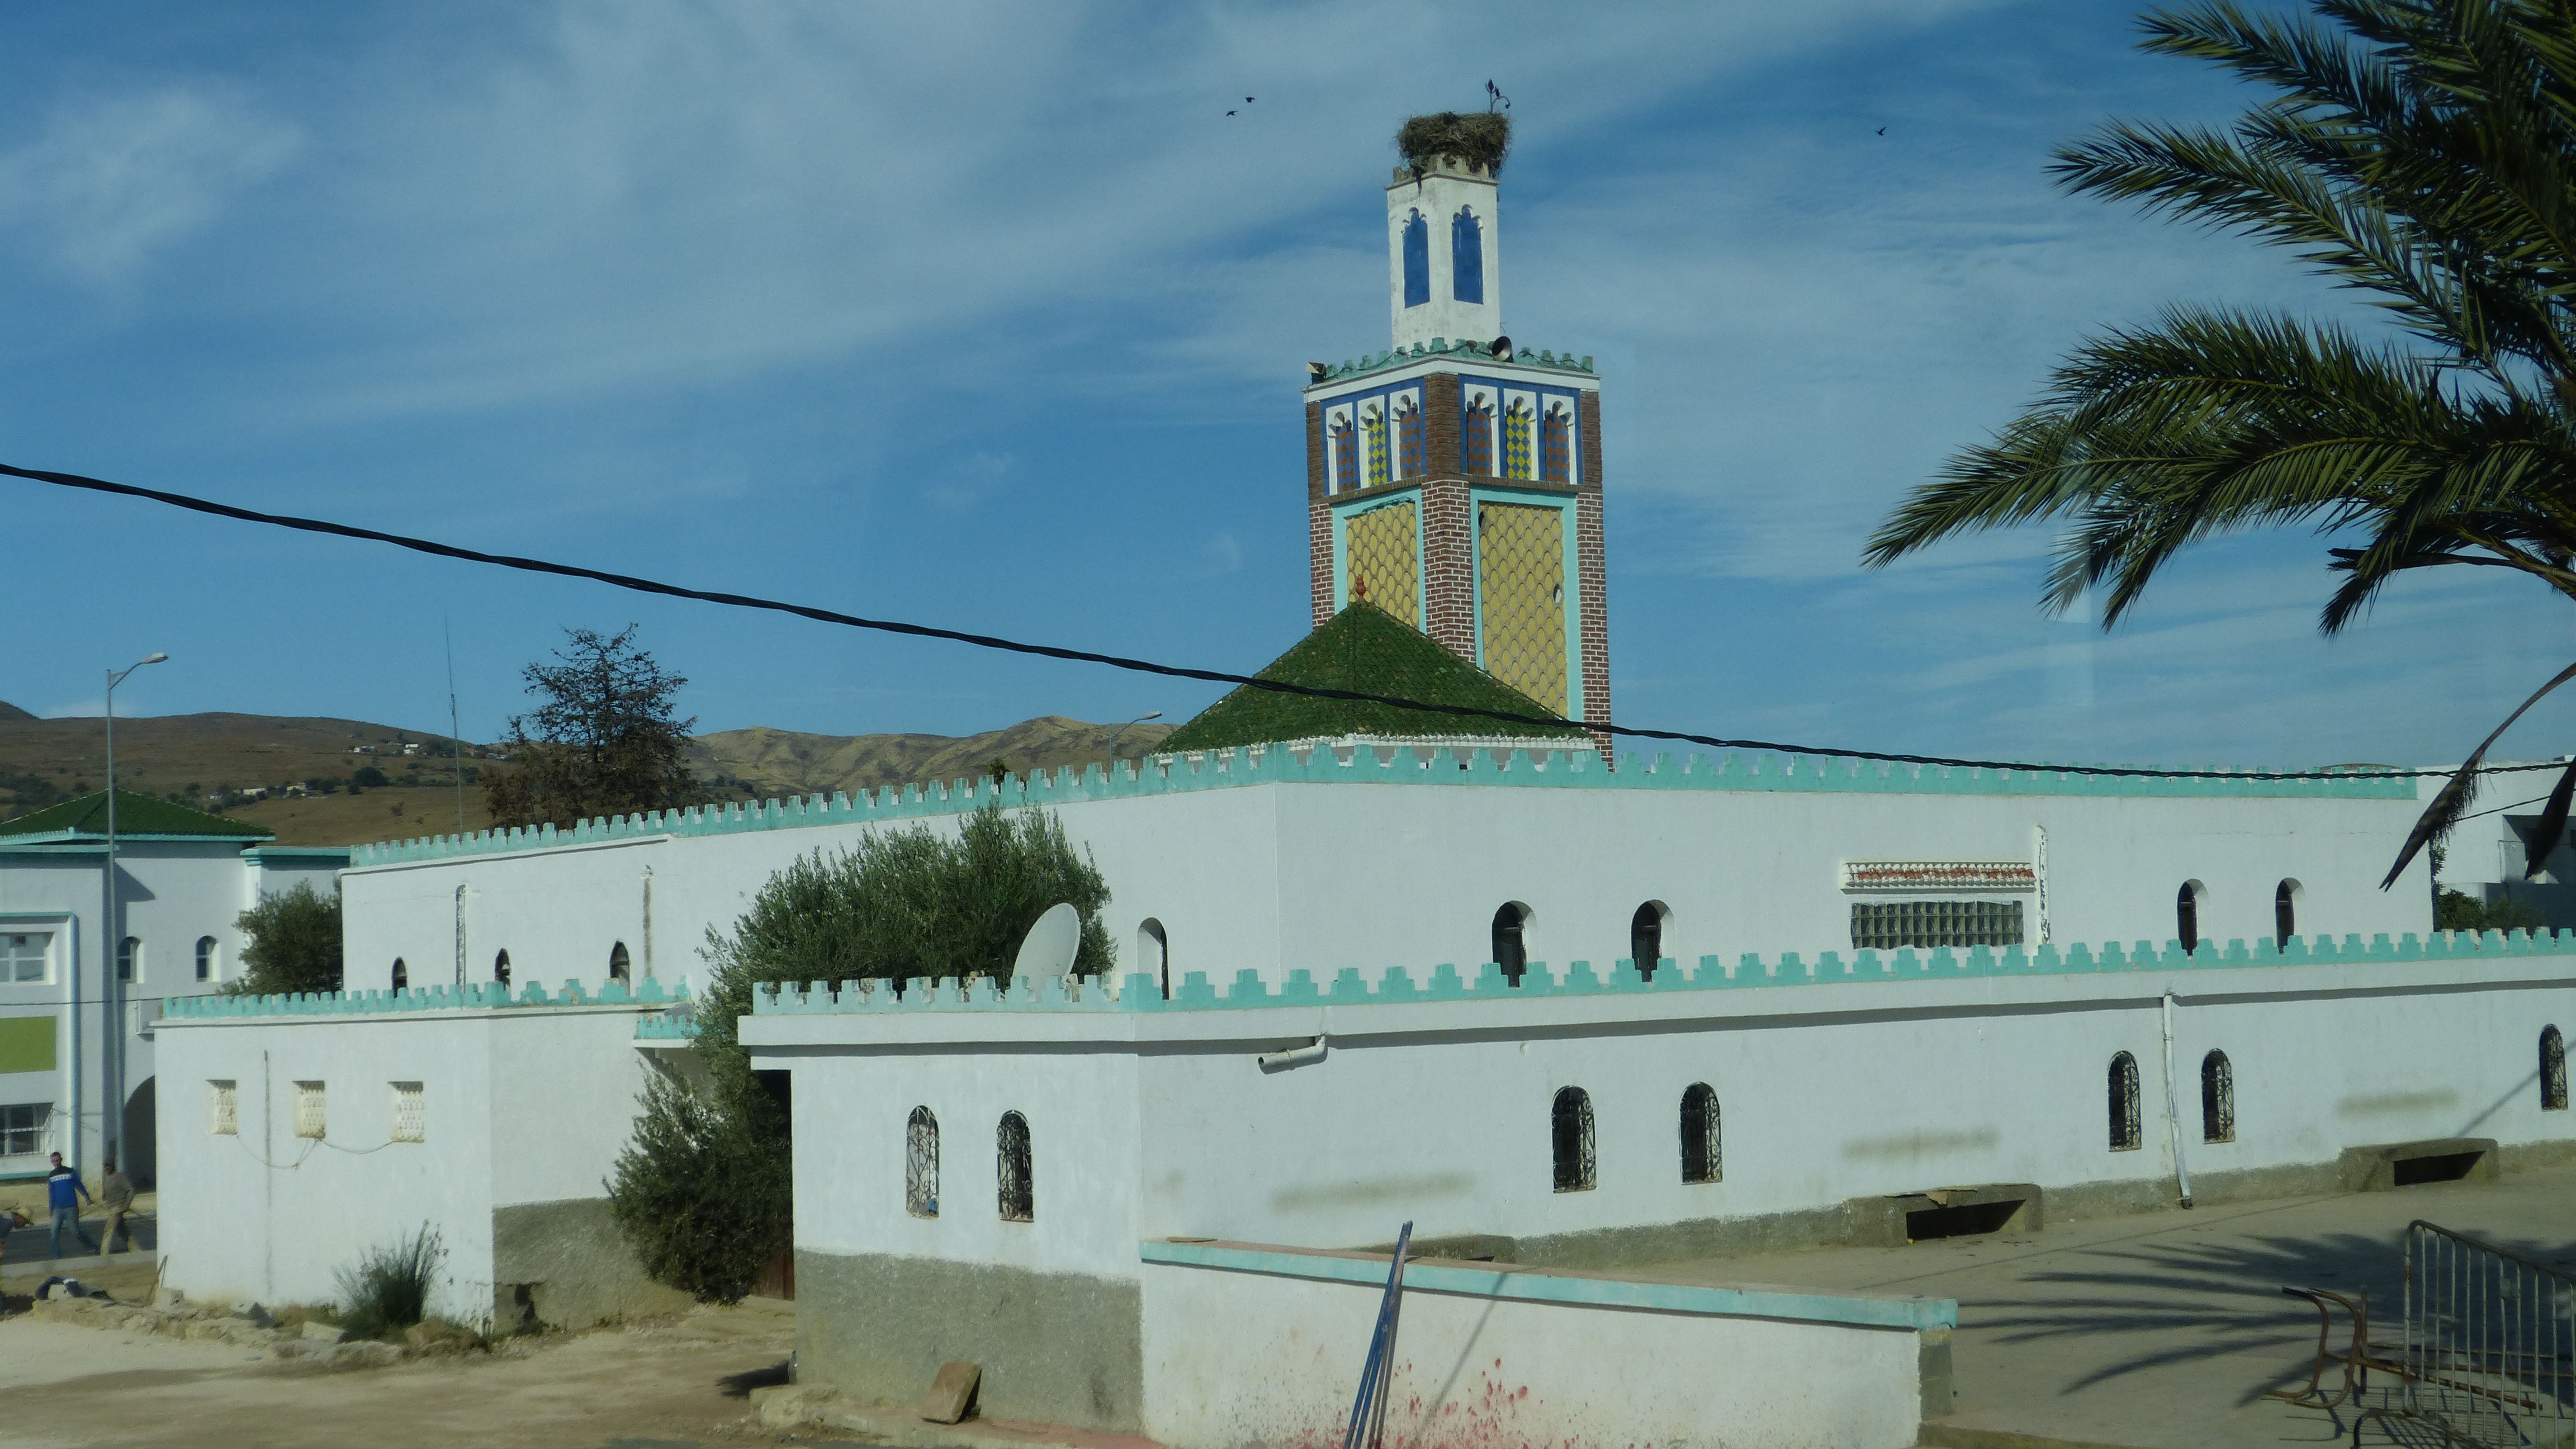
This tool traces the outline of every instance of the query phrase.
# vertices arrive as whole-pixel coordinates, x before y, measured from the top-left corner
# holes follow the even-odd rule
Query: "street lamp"
[[[1118,740],[1126,730],[1135,724],[1159,719],[1163,717],[1163,711],[1155,710],[1121,724],[1111,737],[1107,750],[1110,760],[1113,764],[1117,758],[1116,749]]]
[[[106,864],[104,882],[102,1001],[106,1108],[101,1114],[103,1152],[113,1157],[118,1145],[124,1096],[125,1050],[122,1011],[125,995],[119,969],[124,959],[124,935],[118,909],[115,762],[113,738],[113,692],[135,669],[167,661],[168,654],[156,650],[125,669],[106,671],[105,708],[106,752]],[[78,1111],[74,1111],[74,1157],[77,1162]],[[79,1041],[75,999],[73,1040]]]

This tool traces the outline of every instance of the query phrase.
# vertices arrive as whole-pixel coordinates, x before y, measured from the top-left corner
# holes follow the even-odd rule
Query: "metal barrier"
[[[2576,1447],[2576,1367],[2569,1356],[2576,1345],[2576,1275],[2418,1219],[2405,1230],[2404,1341],[2394,1361],[2371,1364],[2400,1378],[2393,1401],[2365,1411],[2353,1426],[2358,1445],[2363,1420],[2384,1416],[2416,1421],[2456,1443],[2560,1449]],[[2355,1359],[2365,1354],[2357,1332]]]

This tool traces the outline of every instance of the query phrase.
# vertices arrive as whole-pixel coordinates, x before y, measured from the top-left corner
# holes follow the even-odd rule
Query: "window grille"
[[[0,1157],[34,1156],[44,1151],[45,1128],[50,1114],[50,1103],[0,1105]]]
[[[320,1140],[326,1136],[326,1100],[325,1083],[318,1081],[298,1081],[293,1084],[294,1096],[293,1126],[296,1138]]]
[[[1704,1083],[1696,1083],[1687,1088],[1681,1099],[1680,1124],[1681,1172],[1684,1183],[1714,1183],[1722,1180],[1722,1146],[1720,1105],[1712,1088]]]
[[[1398,476],[1405,478],[1419,478],[1426,472],[1425,455],[1425,424],[1421,407],[1405,406],[1397,413]]]
[[[1854,949],[1892,949],[1904,947],[1939,947],[2008,946],[2024,942],[2023,902],[1915,900],[1881,904],[1856,903],[1852,907],[1851,930]]]
[[[1514,479],[1532,478],[1532,417],[1527,403],[1514,402],[1507,410],[1504,420],[1504,476]]]
[[[1492,960],[1499,965],[1507,981],[1517,988],[1526,969],[1526,910],[1514,901],[1499,908],[1492,922]]]
[[[1544,481],[1560,484],[1570,483],[1570,422],[1562,407],[1552,407],[1542,423],[1540,456],[1541,476]]]
[[[1663,954],[1664,909],[1659,902],[1649,901],[1639,906],[1633,916],[1631,926],[1631,957],[1643,977],[1650,980]]]
[[[12,934],[0,938],[0,981],[39,982],[45,980],[50,936],[43,934]]]
[[[2195,953],[2199,942],[2198,907],[2200,890],[2197,882],[2186,882],[2177,893],[2177,940],[2185,954]]]
[[[1593,1112],[1587,1095],[1581,1088],[1565,1087],[1555,1095],[1551,1116],[1554,1190],[1560,1193],[1591,1190],[1596,1186],[1596,1168]]]
[[[424,1142],[426,1133],[425,1096],[423,1082],[391,1082],[392,1100],[392,1116],[391,1139],[396,1142]]]
[[[2129,1053],[2120,1052],[2111,1060],[2108,1076],[2108,1117],[2110,1149],[2114,1151],[2138,1150],[2141,1145],[2139,1078],[2136,1062]]]
[[[1366,479],[1368,486],[1380,486],[1390,481],[1390,442],[1386,416],[1382,408],[1371,406],[1363,415]]]
[[[1003,1114],[997,1133],[997,1171],[1000,1216],[1004,1221],[1033,1222],[1033,1190],[1031,1148],[1029,1130],[1024,1117],[1016,1111]]]
[[[1463,432],[1463,472],[1475,476],[1490,476],[1494,475],[1493,412],[1490,403],[1480,399],[1467,407]]]
[[[2564,1041],[2560,1029],[2553,1024],[2545,1027],[2539,1042],[2539,1077],[2543,1110],[2567,1111],[2569,1101]]]
[[[906,1211],[913,1216],[929,1218],[938,1216],[938,1187],[939,1159],[938,1127],[934,1114],[925,1106],[918,1106],[910,1112],[906,1133]]]
[[[217,960],[218,942],[213,936],[199,938],[195,948],[195,980],[208,981],[215,979],[217,972]]]
[[[137,964],[141,953],[142,944],[138,938],[128,936],[121,941],[117,955],[117,978],[119,982],[130,983],[136,979]]]
[[[2201,1069],[2201,1097],[2205,1143],[2223,1143],[2235,1141],[2235,1115],[2231,1063],[2222,1051],[2213,1050],[2204,1057]]]
[[[2275,904],[2276,948],[2285,949],[2297,931],[2296,911],[2297,881],[2283,879],[2276,888]]]
[[[1332,425],[1331,439],[1333,475],[1331,481],[1331,491],[1348,490],[1358,486],[1357,436],[1355,428],[1346,417]]]
[[[238,1095],[236,1080],[212,1080],[208,1082],[209,1120],[210,1135],[239,1135]]]

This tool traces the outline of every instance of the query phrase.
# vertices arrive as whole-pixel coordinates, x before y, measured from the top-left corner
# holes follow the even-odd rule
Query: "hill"
[[[118,778],[123,787],[223,813],[276,831],[280,844],[341,845],[456,831],[460,817],[447,736],[350,719],[211,713],[117,719]],[[963,738],[912,734],[836,736],[753,728],[711,734],[691,742],[690,765],[715,799],[823,792],[980,774],[996,758],[1019,770],[1100,760],[1116,727],[1051,716]],[[104,785],[104,731],[99,718],[41,719],[0,706],[0,819],[22,815]],[[485,746],[465,744],[464,828],[481,830],[490,824],[476,780]],[[1118,740],[1121,756],[1134,757],[1170,732],[1162,725],[1137,725]],[[381,785],[356,780],[368,768],[381,773]],[[289,784],[314,793],[285,796]]]

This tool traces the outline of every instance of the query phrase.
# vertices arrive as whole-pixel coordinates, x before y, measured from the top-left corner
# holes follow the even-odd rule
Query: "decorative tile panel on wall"
[[[1569,698],[1564,599],[1565,581],[1563,511],[1557,508],[1486,501],[1478,506],[1479,591],[1483,604],[1484,668],[1558,714],[1567,710]]]
[[[1371,602],[1411,627],[1420,628],[1419,536],[1416,504],[1410,500],[1356,513],[1346,522],[1345,534],[1350,599]]]

